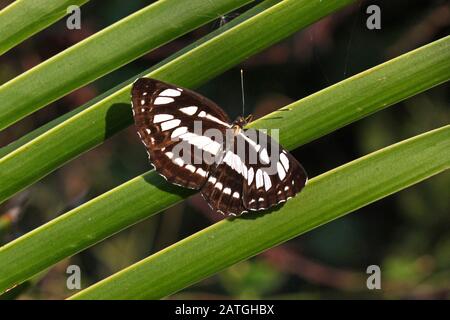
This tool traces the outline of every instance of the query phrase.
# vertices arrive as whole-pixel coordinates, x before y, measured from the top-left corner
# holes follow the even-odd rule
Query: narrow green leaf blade
[[[1,55],[28,38],[62,18],[67,14],[67,8],[72,5],[81,6],[90,0],[17,0],[2,10],[0,12],[0,55]]]

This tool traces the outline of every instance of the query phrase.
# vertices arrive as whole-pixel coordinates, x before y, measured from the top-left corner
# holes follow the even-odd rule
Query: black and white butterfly
[[[263,210],[283,202],[296,195],[307,183],[307,173],[293,156],[269,136],[258,130],[251,129],[243,130],[248,120],[241,117],[232,123],[223,110],[210,100],[190,90],[149,78],[138,78],[132,86],[132,108],[138,134],[146,148],[150,159],[156,170],[169,182],[185,187],[199,190],[213,210],[228,215],[239,215],[245,212]],[[209,134],[215,132],[220,134]]]

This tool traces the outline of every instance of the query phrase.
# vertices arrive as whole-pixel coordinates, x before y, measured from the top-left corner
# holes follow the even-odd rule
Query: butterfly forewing
[[[190,90],[174,86],[157,80],[146,78],[140,78],[132,86],[132,101],[134,117],[139,136],[146,147],[151,161],[158,172],[170,182],[186,187],[196,189],[200,188],[204,183],[216,156],[219,157],[222,150],[222,142],[203,134],[209,129],[216,129],[224,134],[226,128],[230,126],[228,117],[220,108],[211,101]],[[210,158],[210,161],[202,161],[206,158]]]

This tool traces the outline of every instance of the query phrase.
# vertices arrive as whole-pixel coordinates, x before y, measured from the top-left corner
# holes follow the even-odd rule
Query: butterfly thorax
[[[252,121],[253,117],[254,116],[250,115],[246,117],[239,116],[232,124],[232,129],[235,135],[238,135],[247,124]]]

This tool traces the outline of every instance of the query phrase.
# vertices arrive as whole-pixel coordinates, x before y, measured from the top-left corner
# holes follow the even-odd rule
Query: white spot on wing
[[[175,158],[177,159],[173,160],[174,163],[181,167],[182,166],[184,165],[184,160],[183,162],[182,158]]]
[[[231,194],[231,189],[228,187],[227,187],[223,189],[223,193],[229,195]]]
[[[238,199],[240,196],[241,195],[237,192],[234,192],[233,194],[233,198],[234,198]]]
[[[222,190],[223,185],[222,184],[221,182],[217,182],[215,185],[215,189],[216,188],[220,190]]]
[[[173,153],[171,152],[167,152],[165,153],[168,158],[171,159],[173,158]]]
[[[242,164],[243,166],[242,174],[245,179],[247,179],[248,172],[247,167],[245,164]]]
[[[168,114],[156,114],[153,119],[153,123],[159,123],[165,121],[170,120],[174,118],[172,115]]]
[[[197,112],[198,108],[199,107],[193,106],[188,106],[190,107],[185,107],[180,109],[180,111],[188,115],[193,115]]]
[[[200,175],[204,177],[206,177],[207,173],[206,171],[205,171],[201,168],[197,168],[196,172]],[[216,178],[211,177],[214,179]]]
[[[191,172],[194,173],[196,169],[193,165],[188,164],[188,165],[185,166],[186,169]]]
[[[172,129],[178,126],[181,122],[182,121],[178,119],[174,119],[174,120],[167,121],[162,123],[161,126],[161,130],[164,131]]]
[[[224,158],[223,157],[223,162],[224,162],[231,167],[232,163],[231,161],[232,153],[229,151],[227,151]]]
[[[180,134],[179,138],[186,141],[193,137],[197,136],[196,134],[189,132],[186,133],[181,135]]]
[[[228,151],[225,156],[223,160],[223,161],[239,174],[241,174],[243,170],[243,164],[239,156],[230,151]]]
[[[280,160],[284,167],[286,171],[287,173],[289,169],[289,161],[287,157],[284,153],[281,153],[280,156]]]
[[[254,176],[254,169],[251,167],[248,171],[248,185],[250,186],[252,184]]]
[[[208,181],[212,183],[213,184],[215,184],[217,180],[215,177],[211,176],[208,178]]]
[[[231,128],[231,125],[213,116],[209,114],[205,114],[207,115],[205,117],[210,120],[214,122],[218,123],[226,127]],[[199,115],[200,117],[200,114]]]
[[[257,189],[263,186],[264,184],[263,175],[261,169],[258,169],[256,173],[256,187]]]
[[[177,128],[172,132],[171,137],[172,139],[178,137],[178,136],[186,133],[187,131],[187,127],[181,127]]]
[[[263,172],[264,183],[265,189],[267,192],[271,187],[272,185],[271,180],[268,174],[266,173],[268,172]]]
[[[263,148],[260,154],[260,158],[263,163],[268,164],[270,161],[267,150],[266,148]]]
[[[157,97],[154,101],[153,105],[161,105],[170,103],[174,101],[174,99],[169,97]]]
[[[218,143],[214,141],[213,142],[208,144],[203,147],[203,150],[208,152],[214,155],[216,155],[219,151],[221,149],[221,145]]]
[[[177,90],[171,89],[167,89],[163,91],[160,93],[160,97],[161,96],[176,97],[181,95],[181,92]]]
[[[235,172],[236,170],[238,174],[241,174],[242,170],[242,162],[239,156],[234,154],[233,155],[233,165]]]
[[[188,142],[200,148],[201,149],[203,149],[203,147],[210,143],[212,143],[212,140],[209,138],[205,136],[198,135],[194,135],[187,139],[187,143]]]
[[[221,146],[218,142],[214,141],[208,137],[199,135],[189,132],[186,133],[181,135],[180,134],[179,138],[205,151],[209,152],[214,155],[218,153],[221,148]]]
[[[286,177],[286,173],[284,169],[284,168],[280,162],[277,162],[277,169],[278,175],[280,179],[281,180],[282,180]]]

